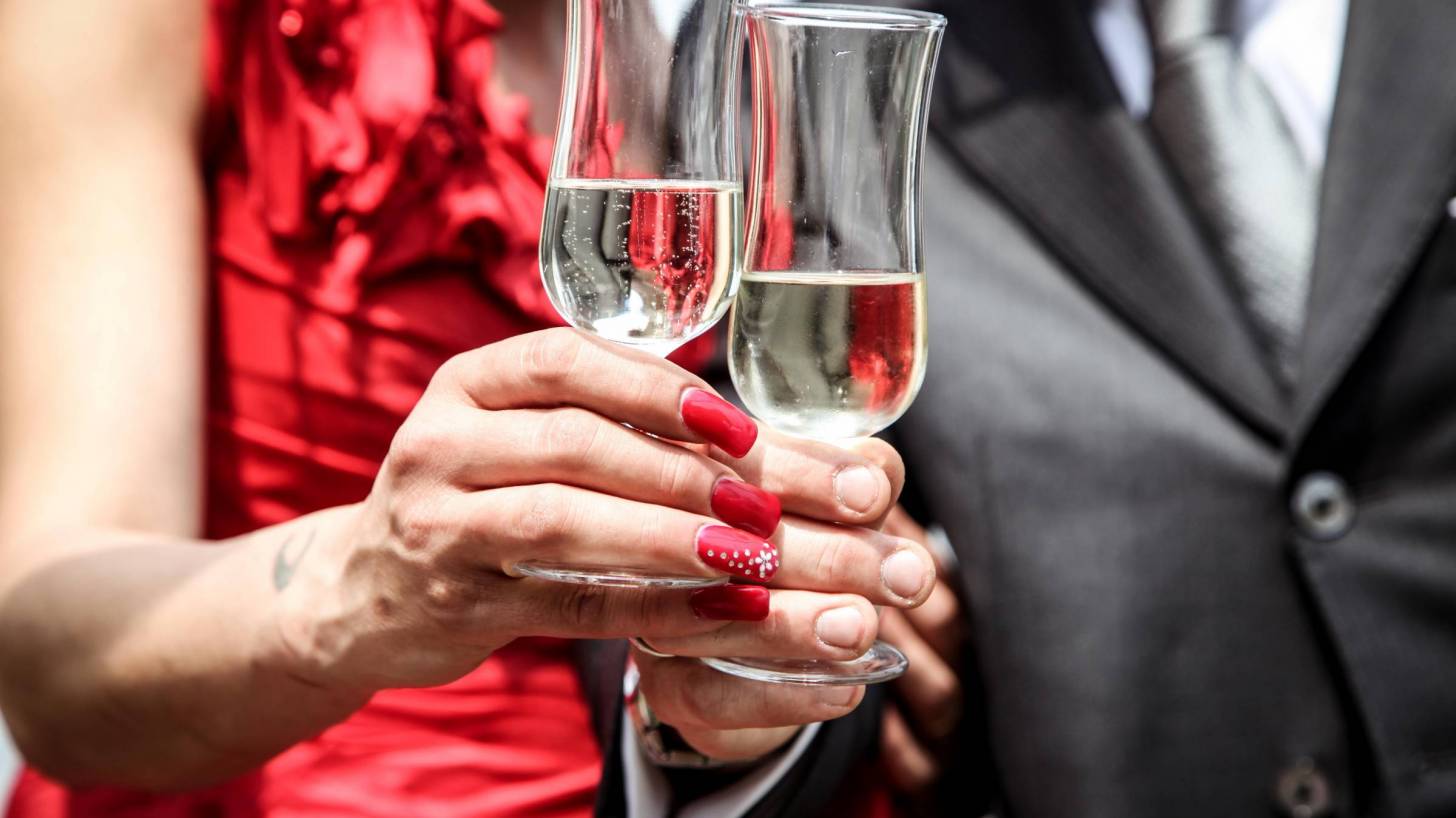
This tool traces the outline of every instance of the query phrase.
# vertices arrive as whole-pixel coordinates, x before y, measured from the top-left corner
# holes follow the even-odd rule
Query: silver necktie
[[[1254,70],[1242,58],[1228,32],[1231,3],[1226,0],[1143,0],[1154,53],[1153,100],[1148,120],[1176,174],[1180,177],[1225,267],[1230,272],[1262,341],[1279,365],[1287,383],[1292,382],[1308,292],[1317,218],[1318,174],[1307,166],[1276,103]]]

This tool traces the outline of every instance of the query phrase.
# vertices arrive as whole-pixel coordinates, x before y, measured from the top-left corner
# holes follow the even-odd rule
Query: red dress
[[[224,538],[365,497],[390,439],[439,365],[454,353],[558,322],[538,279],[537,246],[550,141],[528,130],[525,100],[494,94],[488,83],[500,15],[483,0],[213,0],[207,66],[209,101],[204,162],[210,201],[210,270],[207,537]],[[368,816],[450,818],[589,815],[602,762],[566,642],[522,639],[493,655],[476,672],[445,688],[383,692],[349,720],[289,750],[255,773],[206,791],[164,798],[114,790],[70,791],[26,770],[11,802],[10,818],[238,816]]]

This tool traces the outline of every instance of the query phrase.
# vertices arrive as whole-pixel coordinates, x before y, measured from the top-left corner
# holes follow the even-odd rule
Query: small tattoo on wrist
[[[284,541],[277,552],[273,568],[273,582],[277,590],[282,591],[287,587],[293,578],[298,566],[313,544],[315,531],[312,527],[305,532],[293,532]],[[301,545],[295,546],[302,539]]]

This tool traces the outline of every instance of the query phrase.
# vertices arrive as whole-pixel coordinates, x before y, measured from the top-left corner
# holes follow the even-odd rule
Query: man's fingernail
[[[851,705],[859,694],[859,687],[844,687],[836,686],[822,688],[823,701],[831,706],[846,707]]]
[[[858,465],[842,467],[834,476],[834,485],[836,496],[840,503],[856,512],[865,513],[873,509],[879,498],[880,488],[879,482],[868,467]]]
[[[714,525],[704,525],[697,532],[695,547],[699,558],[708,565],[735,577],[756,582],[769,582],[779,568],[779,553],[775,546],[752,534],[726,526]]]
[[[882,562],[881,575],[884,584],[895,595],[908,600],[913,600],[919,595],[929,581],[933,569],[913,551],[907,549],[894,552]]]
[[[860,646],[864,634],[865,620],[860,610],[853,607],[843,607],[829,610],[820,615],[815,624],[815,632],[820,641],[827,645],[838,648],[855,649]]]
[[[690,429],[735,458],[744,457],[751,449],[758,435],[758,427],[748,415],[716,395],[698,388],[690,388],[684,394],[680,410],[684,422]]]
[[[761,621],[767,618],[770,608],[770,592],[766,587],[750,585],[726,585],[694,591],[690,596],[690,605],[695,614],[706,619],[722,621]]]
[[[748,483],[725,477],[720,479],[713,488],[710,503],[713,513],[723,522],[763,537],[770,537],[778,527],[781,516],[781,503],[776,496]]]

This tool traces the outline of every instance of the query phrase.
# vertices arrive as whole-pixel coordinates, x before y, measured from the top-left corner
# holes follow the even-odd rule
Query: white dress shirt
[[[1242,0],[1234,31],[1243,57],[1258,73],[1276,101],[1306,161],[1313,167],[1322,167],[1342,54],[1349,0]],[[1151,47],[1138,0],[1097,0],[1091,23],[1100,48],[1130,113],[1141,120],[1151,106],[1153,87]],[[748,812],[806,751],[817,729],[817,724],[803,731],[786,751],[726,789],[693,803],[681,811],[682,818],[735,818]],[[629,818],[666,818],[670,797],[666,778],[644,755],[630,726],[622,731],[622,751]]]
[[[1307,162],[1314,167],[1322,166],[1342,55],[1348,0],[1240,0],[1234,33],[1243,58],[1253,67],[1272,94]],[[1148,34],[1137,0],[1098,0],[1093,12],[1093,31],[1129,111],[1136,117],[1142,119],[1150,108],[1153,90],[1153,63]]]
[[[821,725],[815,724],[804,728],[786,750],[745,775],[731,785],[687,805],[678,812],[678,818],[735,818],[744,814],[757,804],[805,753]],[[670,807],[671,793],[665,774],[649,760],[642,749],[633,729],[628,724],[622,731],[621,749],[629,818],[665,818]]]

